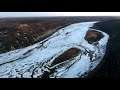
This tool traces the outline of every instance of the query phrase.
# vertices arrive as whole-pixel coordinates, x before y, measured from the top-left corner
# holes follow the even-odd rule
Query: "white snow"
[[[72,66],[70,68],[66,74],[65,72],[65,76],[63,73],[63,77],[66,78],[71,78],[75,77],[79,74],[80,75],[84,73],[89,70],[89,66],[90,62],[89,57],[87,57],[83,55],[81,58],[83,59],[79,60],[77,60],[79,61]],[[81,73],[78,73],[79,72]]]
[[[13,77],[17,76],[20,77],[20,73],[26,73],[22,76],[25,77],[30,77],[30,75],[32,74],[32,70],[31,72],[28,72],[28,69],[32,66],[36,66],[37,63],[39,63],[47,61],[53,57],[53,56],[56,57],[60,54],[67,50],[68,49],[72,47],[75,47],[82,48],[78,45],[84,46],[82,47],[87,48],[93,50],[95,49],[95,47],[87,43],[84,38],[88,29],[94,25],[94,23],[97,23],[97,21],[93,22],[86,22],[73,24],[64,28],[61,29],[55,33],[51,36],[46,39],[47,41],[43,43],[43,46],[39,47],[41,48],[38,48],[44,40],[40,42],[25,48],[12,51],[6,53],[0,54],[0,77]],[[90,70],[89,69],[91,63],[89,57],[83,55],[80,60],[79,60],[71,67],[70,68],[65,74],[62,74],[64,78],[65,77],[75,77],[79,74],[81,75],[85,73],[85,72]],[[107,34],[101,31],[105,36],[99,43],[104,46],[107,44],[108,38],[109,38]],[[26,55],[22,55],[25,53],[30,50],[32,50],[30,53],[25,56]],[[9,62],[11,63],[6,63],[7,62]],[[101,60],[100,58],[99,62]],[[12,62],[9,61],[14,61]],[[5,62],[6,64],[4,64]]]

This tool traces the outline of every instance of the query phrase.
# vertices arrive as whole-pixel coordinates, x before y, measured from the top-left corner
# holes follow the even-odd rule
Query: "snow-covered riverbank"
[[[104,36],[103,38],[99,40],[97,45],[91,44],[88,43],[84,38],[88,30],[96,23],[96,21],[94,22],[90,22],[76,23],[68,26],[59,30],[51,36],[44,40],[35,44],[22,49],[19,49],[12,51],[6,53],[0,54],[0,77],[3,78],[13,78],[17,77],[21,78],[24,77],[28,78],[35,77],[33,78],[40,77],[45,73],[43,72],[52,72],[50,71],[54,66],[50,66],[51,64],[55,59],[57,57],[66,51],[71,48],[76,48],[80,49],[81,52],[75,57],[70,61],[69,60],[65,61],[63,66],[55,65],[55,69],[56,68],[54,72],[49,75],[49,77],[53,78],[57,77],[58,78],[67,78],[84,77],[84,75],[95,68],[100,62],[104,56],[105,55],[106,47],[109,38],[108,34],[105,33],[99,30],[94,30],[100,32]],[[92,54],[92,60],[91,57],[89,54]]]

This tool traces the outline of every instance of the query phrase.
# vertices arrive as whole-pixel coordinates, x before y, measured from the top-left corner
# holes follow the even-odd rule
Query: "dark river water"
[[[108,20],[110,21],[106,21],[99,23],[98,23],[93,27],[95,28],[103,31],[109,34],[110,37],[109,42],[107,48],[106,54],[103,60],[103,62],[99,69],[97,70],[96,71],[92,76],[92,77],[107,78],[116,78],[116,79],[120,78],[120,51],[119,53],[120,47],[120,20]]]

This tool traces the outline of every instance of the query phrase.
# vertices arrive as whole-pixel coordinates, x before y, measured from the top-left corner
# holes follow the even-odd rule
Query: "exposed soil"
[[[80,53],[80,49],[74,48],[70,48],[70,49],[66,51],[55,59],[52,64],[52,66],[53,66],[62,62],[67,61],[65,60],[70,60],[76,56]]]
[[[14,22],[12,21],[6,22],[8,21],[4,22],[0,22],[0,53],[6,52],[12,50],[21,48],[26,47],[33,44],[46,38],[52,34],[59,28],[62,26],[66,25],[66,23],[64,22],[50,21],[52,22],[40,21],[38,22],[34,21],[30,21],[29,23],[29,19],[27,22],[23,21]]]
[[[95,42],[99,41],[101,38],[105,37],[101,34],[102,33],[97,31],[91,30],[90,30],[86,33],[85,40],[89,41],[87,42],[91,44],[94,42]]]

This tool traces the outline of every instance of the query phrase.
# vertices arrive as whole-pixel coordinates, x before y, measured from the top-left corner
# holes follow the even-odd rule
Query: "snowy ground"
[[[99,32],[100,32],[105,36],[99,41],[98,45],[90,44],[84,39],[85,36],[90,27],[92,27],[97,21],[93,22],[90,22],[76,23],[68,26],[59,30],[51,36],[46,39],[31,46],[29,46],[25,48],[12,51],[6,53],[0,54],[0,78],[17,78],[15,77],[21,78],[25,77],[26,78],[39,78],[46,72],[51,72],[50,69],[56,67],[57,67],[53,73],[48,76],[51,78],[69,78],[84,77],[84,75],[94,69],[100,62],[104,56],[105,55],[106,47],[109,37],[109,35],[99,30],[95,30]],[[71,61],[65,61],[66,64],[61,67],[60,66],[59,64],[54,66],[50,66],[51,64],[55,59],[57,57],[67,50],[71,48],[74,47],[80,49],[82,52],[77,56]],[[91,60],[89,55],[92,52],[93,57],[92,60]],[[86,52],[87,50],[87,54],[83,54]]]

